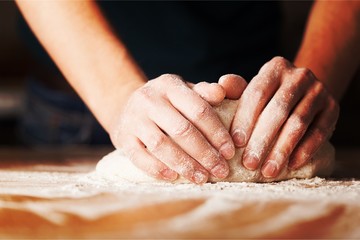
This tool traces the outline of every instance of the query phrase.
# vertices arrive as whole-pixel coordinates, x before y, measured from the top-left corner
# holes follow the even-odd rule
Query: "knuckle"
[[[290,64],[291,65],[289,61],[283,57],[279,56],[274,57],[271,61],[274,65],[275,67],[284,69],[285,68],[289,68]]]
[[[208,116],[209,116],[211,109],[207,104],[203,103],[202,103],[198,105],[194,111],[194,119],[198,121],[199,120],[201,120],[207,117]]]
[[[125,145],[123,149],[126,154],[126,155],[130,160],[134,162],[135,161],[137,160],[137,156],[136,154],[137,150],[136,146],[135,146],[131,144],[129,145]]]
[[[268,76],[273,79],[277,79],[281,76],[281,72],[282,72],[286,69],[292,68],[292,64],[287,60],[283,57],[279,56],[277,56],[273,58],[268,62],[263,65],[259,72],[259,74],[265,74],[265,76]]]
[[[300,127],[304,127],[304,126],[308,125],[309,119],[309,117],[304,115],[298,114],[297,114],[293,116],[293,121],[294,125],[296,125]]]
[[[279,98],[279,102],[286,103],[288,105],[289,105],[288,103],[292,102],[296,96],[297,95],[296,90],[296,86],[291,86],[293,87],[288,88],[285,90],[281,91],[277,97]]]
[[[169,78],[173,77],[173,74],[167,73],[163,74],[158,77],[163,79],[164,78]]]
[[[298,114],[294,114],[289,120],[290,120],[291,127],[294,133],[300,133],[304,131],[307,127],[309,122],[307,117],[303,115]]]
[[[316,82],[314,86],[310,91],[308,94],[311,99],[312,104],[314,104],[313,107],[313,108],[317,108],[314,106],[316,106],[321,109],[325,109],[323,108],[328,107],[327,104],[329,103],[326,90],[323,84],[319,82]]]
[[[298,84],[309,82],[310,83],[315,81],[316,79],[314,75],[310,69],[306,68],[297,68],[294,70],[295,76],[294,82]]]
[[[166,73],[168,74],[163,74],[158,78],[161,82],[162,83],[166,84],[183,82],[182,78],[179,75],[173,74]]]
[[[311,73],[312,74],[310,69],[303,67],[299,68],[297,68],[296,71],[301,78],[306,78],[311,77]]]
[[[226,128],[219,127],[218,129],[214,131],[213,137],[215,140],[215,146],[219,146],[219,147],[223,145],[232,141],[232,139],[229,133],[226,129]]]
[[[263,97],[266,95],[266,91],[263,86],[260,85],[260,84],[256,84],[258,85],[254,85],[249,91],[250,91],[250,94],[248,95],[250,99],[253,99],[257,101],[260,101],[265,98]]]
[[[322,142],[324,142],[327,138],[327,137],[330,133],[329,131],[330,129],[323,128],[319,127],[316,128],[309,131],[312,135],[315,141],[319,143]]]
[[[318,128],[317,133],[317,141],[320,142],[324,142],[332,131],[330,131],[330,128],[324,129],[326,128]]]
[[[286,61],[287,61],[284,57],[280,56],[276,56],[272,58],[271,62],[278,63],[282,63]]]
[[[219,162],[219,158],[215,152],[211,149],[210,150],[204,151],[200,157],[202,165],[207,169],[211,169],[216,166]]]
[[[178,75],[167,73],[160,75],[160,77],[158,78],[163,79],[175,79],[179,77]]]
[[[146,85],[136,90],[133,94],[132,100],[137,100],[145,103],[149,103],[153,97],[153,92],[150,86],[151,85]]]
[[[318,95],[325,94],[326,90],[326,89],[323,83],[319,81],[316,81],[314,85],[314,91],[316,95]]]
[[[157,152],[166,141],[167,137],[165,134],[155,134],[151,136],[150,136],[147,142],[146,141],[146,146],[149,150],[151,152]]]
[[[273,105],[273,109],[275,113],[276,111],[276,116],[280,117],[281,118],[286,118],[288,115],[290,111],[290,106],[287,100],[280,99],[276,99],[274,100],[275,104]]]
[[[181,123],[177,125],[178,126],[174,129],[173,134],[176,137],[184,137],[190,135],[194,130],[193,126],[189,121],[185,121]]]

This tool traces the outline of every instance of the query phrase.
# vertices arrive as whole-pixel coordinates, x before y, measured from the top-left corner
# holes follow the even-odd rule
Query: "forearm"
[[[322,81],[337,100],[340,100],[351,80],[359,67],[360,61],[360,2],[356,1],[319,1],[314,3],[308,22],[304,37],[299,51],[295,60],[295,65],[299,67],[306,67],[312,70],[320,81]]]
[[[119,112],[132,92],[146,82],[145,76],[133,60],[125,47],[114,34],[95,3],[91,1],[17,1],[18,6],[32,29],[38,38],[62,72],[66,78],[93,112],[100,122],[108,132],[111,127],[113,113]]]

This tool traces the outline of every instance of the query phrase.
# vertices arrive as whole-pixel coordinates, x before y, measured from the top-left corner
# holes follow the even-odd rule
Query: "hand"
[[[226,160],[232,158],[235,152],[234,144],[230,135],[221,122],[209,103],[200,97],[198,93],[189,88],[181,78],[175,75],[165,74],[149,82],[137,90],[130,96],[117,124],[113,128],[110,135],[115,147],[123,149],[136,166],[154,177],[166,180],[175,180],[179,174],[192,182],[200,184],[206,182],[210,174],[218,178],[223,178],[228,175],[229,169]],[[218,99],[223,99],[225,94],[222,89],[222,95]]]
[[[243,158],[243,165],[250,170],[257,170],[261,165],[261,171],[264,177],[273,178],[277,176],[285,166],[295,170],[307,163],[318,149],[333,133],[339,113],[339,108],[338,104],[326,89],[322,82],[318,81],[309,69],[297,68],[288,61],[280,57],[275,57],[263,66],[245,90],[240,99],[238,109],[233,122],[231,130],[234,142],[237,147],[245,147]]]

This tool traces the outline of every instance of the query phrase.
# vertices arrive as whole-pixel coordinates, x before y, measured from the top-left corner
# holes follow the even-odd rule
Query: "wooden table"
[[[195,238],[360,238],[360,180],[360,149],[337,149],[338,166],[333,179],[290,180],[285,182],[264,184],[246,183],[227,183],[207,184],[200,186],[181,184],[121,184],[98,178],[93,172],[97,160],[112,149],[106,148],[76,148],[27,150],[23,149],[0,149],[0,238],[12,239],[27,238]]]

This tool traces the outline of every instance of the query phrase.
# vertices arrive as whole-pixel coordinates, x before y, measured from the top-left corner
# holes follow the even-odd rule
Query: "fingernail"
[[[192,177],[193,181],[197,184],[201,184],[206,182],[208,178],[207,174],[206,174],[203,172],[198,170],[196,171],[195,171]]]
[[[245,155],[243,163],[245,167],[249,170],[256,170],[258,166],[259,162],[259,158],[254,154],[249,154]]]
[[[165,169],[161,171],[161,175],[163,176],[165,180],[168,180],[173,181],[177,179],[178,175],[176,172],[170,169]]]
[[[211,169],[211,173],[216,177],[222,179],[228,176],[229,172],[229,168],[226,162],[224,161],[220,161],[216,166]]]
[[[262,171],[263,176],[267,178],[271,178],[276,176],[277,172],[278,172],[279,166],[277,162],[272,160],[269,160],[265,165]]]
[[[233,140],[235,144],[237,147],[241,147],[245,145],[246,143],[246,135],[244,131],[242,130],[236,129],[233,134]]]
[[[229,143],[226,143],[221,146],[219,151],[222,156],[226,159],[231,159],[235,154],[235,148],[233,144]]]

